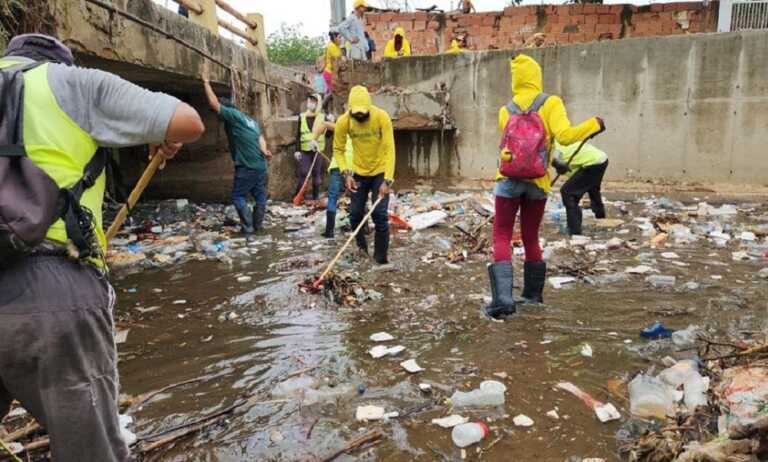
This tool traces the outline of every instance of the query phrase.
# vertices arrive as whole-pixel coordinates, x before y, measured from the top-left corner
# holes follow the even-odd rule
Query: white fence
[[[718,32],[726,32],[743,30],[768,29],[768,0],[721,0],[719,9]]]

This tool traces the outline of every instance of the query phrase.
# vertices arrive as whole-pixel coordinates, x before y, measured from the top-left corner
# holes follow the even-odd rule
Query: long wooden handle
[[[316,163],[317,159],[317,153],[316,152],[312,163],[303,183],[301,187],[297,193],[294,197],[292,201],[295,206],[299,206],[303,202],[306,192],[308,185],[309,180],[313,173],[314,167]]]
[[[596,135],[597,134],[595,134],[583,140],[582,141],[575,151],[569,158],[566,165],[570,166],[571,163],[575,157],[581,150],[584,145],[592,138]],[[561,176],[558,172],[555,178],[551,183],[550,187],[554,186]]]
[[[366,223],[371,216],[375,209],[384,198],[385,197],[379,197],[379,198],[373,205],[373,206],[363,219],[331,262],[315,283],[317,287],[331,271],[344,252]]]
[[[135,205],[157,171],[161,164],[165,161],[165,157],[161,153],[159,148],[152,148],[154,154],[149,165],[146,168],[144,172],[128,198],[127,202],[121,208],[114,221],[110,226],[106,234],[107,242],[115,236],[126,219],[129,212]]]

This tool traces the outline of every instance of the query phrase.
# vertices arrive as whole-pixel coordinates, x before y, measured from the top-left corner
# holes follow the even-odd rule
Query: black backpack
[[[79,203],[84,191],[93,186],[104,170],[107,156],[100,148],[85,168],[83,176],[77,183],[66,189],[59,188],[54,180],[28,158],[23,139],[24,73],[45,63],[38,62],[0,69],[0,159],[0,267],[7,267],[28,255],[43,241],[51,225],[60,218],[64,220],[68,237],[77,250],[78,258],[84,259],[100,255],[99,246],[95,236],[92,213]]]

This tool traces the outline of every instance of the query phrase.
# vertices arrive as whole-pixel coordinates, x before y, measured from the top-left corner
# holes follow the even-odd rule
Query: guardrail
[[[190,20],[208,29],[216,35],[218,35],[220,27],[245,40],[248,48],[257,50],[266,55],[265,33],[263,27],[263,18],[259,13],[253,13],[244,15],[224,0],[170,0],[188,9]],[[243,25],[244,29],[227,21],[219,16],[218,12],[219,8],[229,14]]]
[[[723,32],[760,29],[768,29],[768,0],[721,0],[720,5],[718,24],[718,31]]]

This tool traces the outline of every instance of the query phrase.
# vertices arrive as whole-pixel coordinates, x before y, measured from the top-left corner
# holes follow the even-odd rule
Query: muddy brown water
[[[119,315],[136,323],[120,350],[120,371],[123,393],[137,394],[208,374],[214,378],[168,392],[144,406],[135,416],[137,434],[149,434],[217,411],[244,397],[256,400],[244,413],[181,443],[160,459],[171,461],[299,461],[328,456],[368,429],[382,428],[386,435],[383,444],[336,460],[405,461],[461,460],[461,453],[451,442],[450,431],[431,424],[429,420],[450,414],[447,405],[428,406],[431,401],[456,389],[469,390],[488,378],[503,381],[508,388],[504,407],[459,412],[464,416],[490,419],[492,433],[481,445],[467,449],[467,460],[508,461],[563,461],[572,456],[618,460],[615,433],[622,422],[600,423],[586,406],[576,398],[553,387],[560,381],[570,381],[600,400],[614,403],[625,419],[629,416],[625,385],[614,386],[667,355],[684,358],[692,352],[677,352],[668,342],[653,342],[639,338],[639,330],[657,320],[677,330],[696,323],[716,333],[748,336],[765,329],[767,283],[755,276],[766,262],[732,262],[737,243],[721,249],[706,241],[660,249],[597,251],[596,259],[607,275],[622,273],[626,267],[646,263],[678,279],[676,289],[650,289],[643,276],[629,276],[617,281],[592,285],[581,282],[556,290],[547,286],[544,306],[524,308],[517,317],[504,323],[493,323],[479,317],[480,298],[489,293],[484,257],[478,256],[454,269],[428,255],[440,253],[454,232],[445,225],[417,233],[399,233],[392,242],[393,272],[374,272],[368,263],[345,262],[346,267],[358,269],[365,284],[384,294],[384,299],[353,308],[335,305],[322,296],[300,293],[297,283],[321,270],[318,266],[289,270],[279,264],[289,258],[331,257],[340,240],[332,245],[300,233],[284,234],[276,227],[253,258],[232,263],[192,262],[169,269],[116,275]],[[364,387],[364,394],[353,393],[328,403],[302,406],[300,398],[276,403],[270,392],[291,373],[316,366],[306,374],[325,384]],[[395,357],[372,359],[366,352],[374,345],[367,337],[378,331],[390,332],[408,350]],[[357,405],[383,405],[387,411],[419,411],[408,417],[367,424],[354,421]],[[606,241],[623,228],[631,230],[619,238],[647,243],[629,217],[625,226],[610,230],[587,228],[595,240]],[[398,363],[415,358],[426,371],[410,376]],[[532,428],[516,428],[511,420],[522,413],[536,422]],[[544,237],[561,240],[556,223],[544,222]],[[659,254],[673,250],[688,267],[679,267]],[[578,354],[584,342],[595,350],[592,359]],[[418,389],[418,383],[433,383],[434,392],[427,396]],[[649,216],[639,205],[631,206],[633,216]],[[681,286],[692,280],[702,286],[689,292]],[[237,312],[237,319],[220,321],[221,314]],[[237,283],[238,275],[251,275],[250,283]],[[558,421],[545,416],[555,408],[560,416]],[[476,447],[485,448],[501,437],[489,450],[478,453]],[[523,274],[517,261],[516,280]]]

